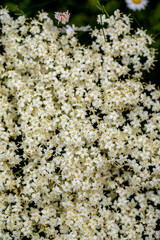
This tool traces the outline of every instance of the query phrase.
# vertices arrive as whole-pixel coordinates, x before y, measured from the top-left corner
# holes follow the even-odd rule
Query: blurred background
[[[101,13],[100,12],[96,5],[97,4],[97,0],[61,0],[37,0],[1,0],[1,4],[3,7],[7,6],[11,13],[14,17],[24,15],[27,17],[36,17],[37,12],[42,10],[49,13],[49,15],[54,21],[57,26],[57,21],[54,17],[54,12],[62,12],[68,10],[71,15],[70,19],[69,24],[75,24],[77,27],[90,25],[93,29],[96,24],[97,26],[96,20],[97,14]],[[100,2],[104,5],[110,16],[116,9],[120,9],[123,13],[130,14],[134,19],[134,27],[140,27],[144,29],[147,29],[147,33],[151,35],[155,40],[153,47],[157,49],[157,53],[156,57],[157,61],[154,68],[150,73],[146,73],[144,81],[153,83],[160,87],[160,0],[149,1],[145,9],[138,11],[139,10],[134,11],[128,8],[126,4],[125,0],[101,0]],[[91,41],[87,33],[81,33],[80,40],[83,44],[88,45]]]

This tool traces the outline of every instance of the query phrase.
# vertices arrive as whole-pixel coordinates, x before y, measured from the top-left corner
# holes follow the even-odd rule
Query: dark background
[[[62,12],[68,10],[71,15],[70,19],[69,24],[74,24],[79,27],[89,25],[93,28],[97,25],[96,20],[97,14],[101,13],[96,6],[97,0],[45,0],[38,0],[40,1],[32,0],[9,0],[1,0],[1,4],[3,7],[7,6],[11,13],[15,17],[20,15],[24,15],[27,17],[36,17],[36,14],[43,9],[43,11],[48,12],[50,17],[55,21],[55,24],[57,24],[57,20],[55,20],[54,16],[54,12]],[[145,79],[142,81],[150,82],[157,85],[159,88],[160,84],[160,23],[160,0],[149,1],[149,2],[145,9],[140,11],[133,11],[126,6],[125,0],[101,0],[100,2],[105,6],[107,11],[110,15],[113,14],[114,10],[119,9],[124,13],[129,14],[134,18],[134,27],[140,27],[147,30],[148,34],[152,35],[155,41],[153,45],[157,50],[157,54],[156,57],[157,61],[153,70],[145,74]],[[87,34],[84,36],[80,36],[83,43],[87,45],[90,40],[87,36]]]

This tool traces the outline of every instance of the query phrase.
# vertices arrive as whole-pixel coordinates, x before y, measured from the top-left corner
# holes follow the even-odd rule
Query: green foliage
[[[14,13],[14,15],[18,15],[18,16],[22,15],[26,15],[25,14],[23,10],[19,8],[19,6],[11,2],[8,2],[7,4],[7,8],[11,11],[10,12]]]
[[[100,3],[100,0],[98,0],[97,3],[97,5],[96,5],[99,10],[104,14],[106,14],[107,17],[109,17],[109,15],[104,5]]]
[[[150,20],[152,26],[152,30],[155,32],[160,32],[160,4],[159,2],[154,10],[152,10],[151,14],[152,18],[151,16]]]
[[[27,17],[30,12],[29,10],[31,2],[30,0],[24,0],[20,2],[18,1],[13,1],[11,2],[7,1],[3,1],[5,2],[4,5],[7,6],[7,7],[11,13],[12,12],[15,15],[19,16],[22,15],[27,15]]]
[[[121,6],[121,5],[120,1],[114,0],[110,1],[108,1],[105,5],[105,7],[110,15],[117,9],[122,9],[120,8]]]

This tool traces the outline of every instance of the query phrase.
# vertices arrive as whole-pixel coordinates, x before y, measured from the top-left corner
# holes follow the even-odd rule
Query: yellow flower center
[[[136,4],[142,3],[141,2],[142,0],[131,0]]]

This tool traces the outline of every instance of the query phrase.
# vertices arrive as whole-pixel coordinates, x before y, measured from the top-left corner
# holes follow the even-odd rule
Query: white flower
[[[67,37],[68,35],[69,37],[73,35],[74,35],[75,31],[83,31],[84,32],[92,30],[91,29],[89,25],[80,27],[76,27],[73,23],[72,26],[68,25],[65,26],[67,27],[60,28],[60,31],[63,33],[67,33]]]
[[[75,29],[78,31],[85,31],[83,32],[90,31],[91,30],[89,25],[85,26],[83,26],[79,28]]]
[[[107,22],[106,15],[104,14],[102,15],[98,15],[97,18],[97,23],[102,24],[102,25]]]
[[[133,11],[138,10],[144,9],[148,3],[148,0],[125,0],[128,8],[132,9]]]
[[[67,27],[60,28],[60,31],[63,33],[67,33],[67,37],[68,35],[69,37],[73,35],[74,35],[76,28],[74,24],[72,26],[68,25],[65,26]]]

